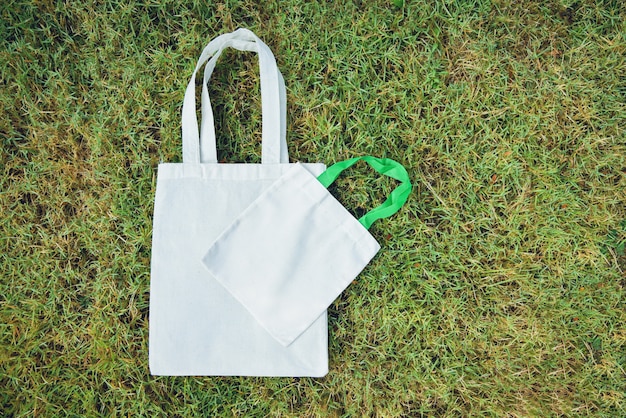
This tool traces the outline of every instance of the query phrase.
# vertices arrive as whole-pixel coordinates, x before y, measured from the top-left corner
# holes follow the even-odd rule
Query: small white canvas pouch
[[[300,164],[294,165],[252,202],[215,241],[203,258],[204,264],[213,277],[248,310],[267,331],[284,346],[292,345],[322,315],[337,296],[353,281],[379,250],[381,246],[367,230],[375,220],[390,216],[401,208],[410,194],[411,186],[406,170],[396,161],[367,156],[355,158],[335,164],[317,177]],[[327,187],[346,169],[361,160],[366,161],[377,171],[401,182],[382,205],[357,220],[328,192]]]

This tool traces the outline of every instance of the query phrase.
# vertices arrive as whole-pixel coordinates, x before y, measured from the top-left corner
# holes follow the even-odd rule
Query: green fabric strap
[[[409,176],[405,168],[400,164],[392,159],[384,158],[378,158],[371,156],[364,156],[350,159],[336,163],[323,172],[318,178],[324,187],[328,188],[338,177],[343,171],[360,161],[366,161],[376,172],[390,177],[401,182],[391,193],[384,203],[370,211],[360,218],[359,222],[368,230],[374,222],[379,219],[388,217],[396,213],[403,205],[407,200],[411,192],[411,185]]]

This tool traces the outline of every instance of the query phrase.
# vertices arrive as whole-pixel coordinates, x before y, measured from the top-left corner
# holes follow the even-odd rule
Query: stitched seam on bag
[[[326,166],[322,163],[303,163],[269,164],[247,164],[243,163],[225,164],[204,163],[200,164],[170,163],[161,163],[158,167],[158,177],[163,180],[197,178],[211,180],[238,180],[242,181],[265,180],[276,180],[282,176],[296,165],[300,164],[305,167],[309,167],[315,171],[323,171]]]

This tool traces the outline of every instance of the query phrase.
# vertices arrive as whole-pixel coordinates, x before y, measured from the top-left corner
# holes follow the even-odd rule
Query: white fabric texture
[[[380,246],[363,225],[346,210],[304,165],[295,164],[258,197],[217,239],[209,249],[203,260],[209,272],[239,301],[244,305],[263,327],[283,345],[290,347],[298,343],[338,295],[353,281],[379,250]]]
[[[158,375],[282,376],[323,376],[328,372],[327,317],[323,312],[312,326],[288,347],[281,345],[255,319],[204,267],[201,259],[212,243],[258,196],[295,164],[288,164],[285,130],[285,84],[269,49],[251,31],[240,29],[232,33],[220,36],[207,45],[200,58],[186,91],[182,114],[183,142],[183,163],[159,164],[154,209],[150,295],[149,363],[151,374]],[[215,133],[206,84],[221,51],[227,47],[259,53],[263,118],[262,164],[218,164],[215,148]],[[202,137],[198,131],[195,98],[195,74],[209,58],[202,90]],[[324,164],[304,164],[314,177],[324,171]]]

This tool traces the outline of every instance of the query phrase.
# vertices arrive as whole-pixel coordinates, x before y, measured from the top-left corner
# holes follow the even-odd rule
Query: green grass
[[[187,2],[156,0],[143,4],[133,1],[19,1],[0,4],[0,351],[0,415],[5,417],[108,416],[399,416],[626,417],[626,11],[619,1],[490,1],[284,2],[259,7],[255,1]],[[288,136],[291,160],[333,162],[366,153],[395,159],[407,166],[416,187],[402,212],[371,229],[384,249],[330,309],[330,373],[323,379],[150,377],[147,356],[151,222],[157,163],[181,160],[180,111],[185,87],[200,51],[212,37],[239,27],[251,28],[272,47],[288,87]],[[260,161],[260,100],[255,56],[225,53],[211,85],[217,123],[220,157],[228,161]],[[334,193],[355,212],[381,201],[394,184],[377,179],[363,164],[338,182]]]

